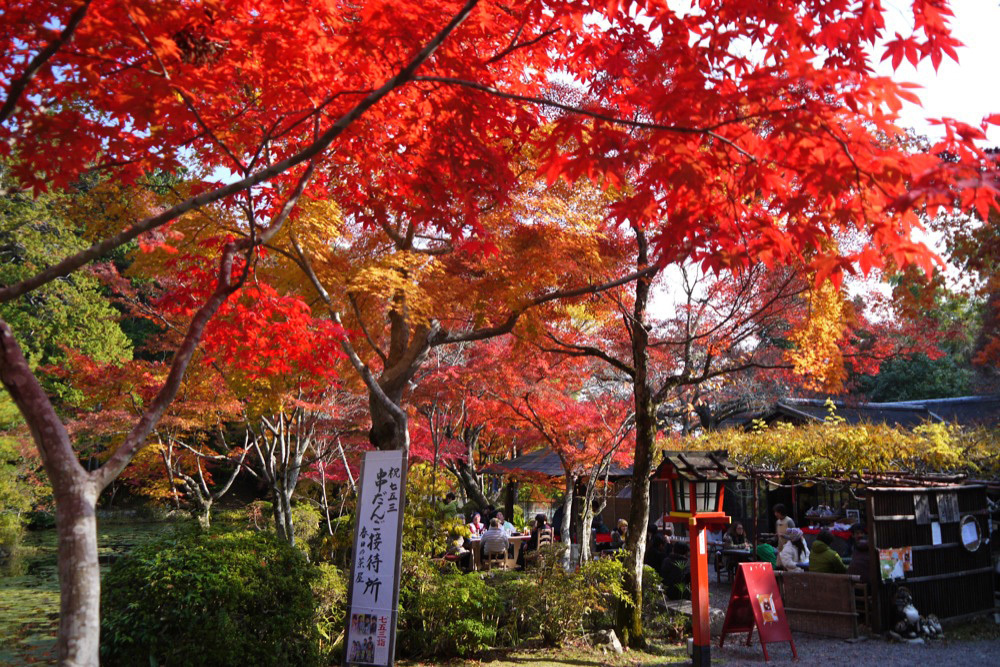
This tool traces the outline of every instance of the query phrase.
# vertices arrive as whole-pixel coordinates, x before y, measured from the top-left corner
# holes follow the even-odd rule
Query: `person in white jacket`
[[[789,528],[785,534],[786,540],[778,555],[778,562],[785,571],[798,572],[804,570],[797,564],[808,562],[810,553],[801,529],[795,528]]]

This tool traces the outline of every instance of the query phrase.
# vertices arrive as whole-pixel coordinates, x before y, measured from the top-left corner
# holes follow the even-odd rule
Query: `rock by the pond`
[[[623,653],[624,650],[616,634],[613,630],[606,630],[593,633],[589,637],[591,645],[598,646],[602,646],[615,653]]]
[[[710,631],[713,636],[718,636],[721,632],[724,624],[725,616],[725,611],[714,607],[709,607],[709,613]],[[688,617],[692,617],[692,606],[690,600],[678,600],[667,602],[667,609],[671,611]]]

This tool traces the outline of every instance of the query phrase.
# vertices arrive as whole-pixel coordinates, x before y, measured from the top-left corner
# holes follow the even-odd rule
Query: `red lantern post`
[[[671,509],[668,519],[675,523],[688,523],[691,552],[691,573],[693,644],[692,663],[697,667],[710,665],[711,636],[710,631],[708,578],[709,574],[708,553],[705,530],[711,526],[729,524],[730,518],[723,512],[724,482],[738,478],[724,451],[709,452],[667,452],[664,473],[670,488]]]

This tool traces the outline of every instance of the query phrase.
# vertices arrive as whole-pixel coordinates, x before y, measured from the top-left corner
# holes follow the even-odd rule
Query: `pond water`
[[[56,560],[57,539],[55,529],[29,532],[25,539],[26,553],[22,575],[14,576],[0,576],[0,665],[33,665],[56,664],[54,649],[58,623],[59,593]],[[114,560],[132,548],[175,529],[179,523],[111,523],[99,525],[98,534],[99,554],[103,571]]]

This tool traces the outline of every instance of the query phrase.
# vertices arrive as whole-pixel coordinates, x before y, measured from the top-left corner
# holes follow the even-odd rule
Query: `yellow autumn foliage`
[[[848,424],[841,418],[833,415],[823,422],[797,426],[781,423],[769,427],[760,422],[750,431],[733,429],[715,432],[686,440],[684,447],[694,450],[724,449],[740,468],[790,472],[805,476],[838,477],[856,474],[877,474],[891,472],[930,473],[966,472],[972,475],[994,476],[1000,473],[1000,429],[968,429],[955,424],[927,423],[909,430],[898,426],[868,423]]]
[[[826,282],[809,293],[809,317],[789,335],[794,347],[786,353],[795,373],[802,376],[804,386],[808,389],[818,391],[839,391],[846,379],[846,371],[840,344],[845,331],[843,299],[838,289],[831,282]]]

